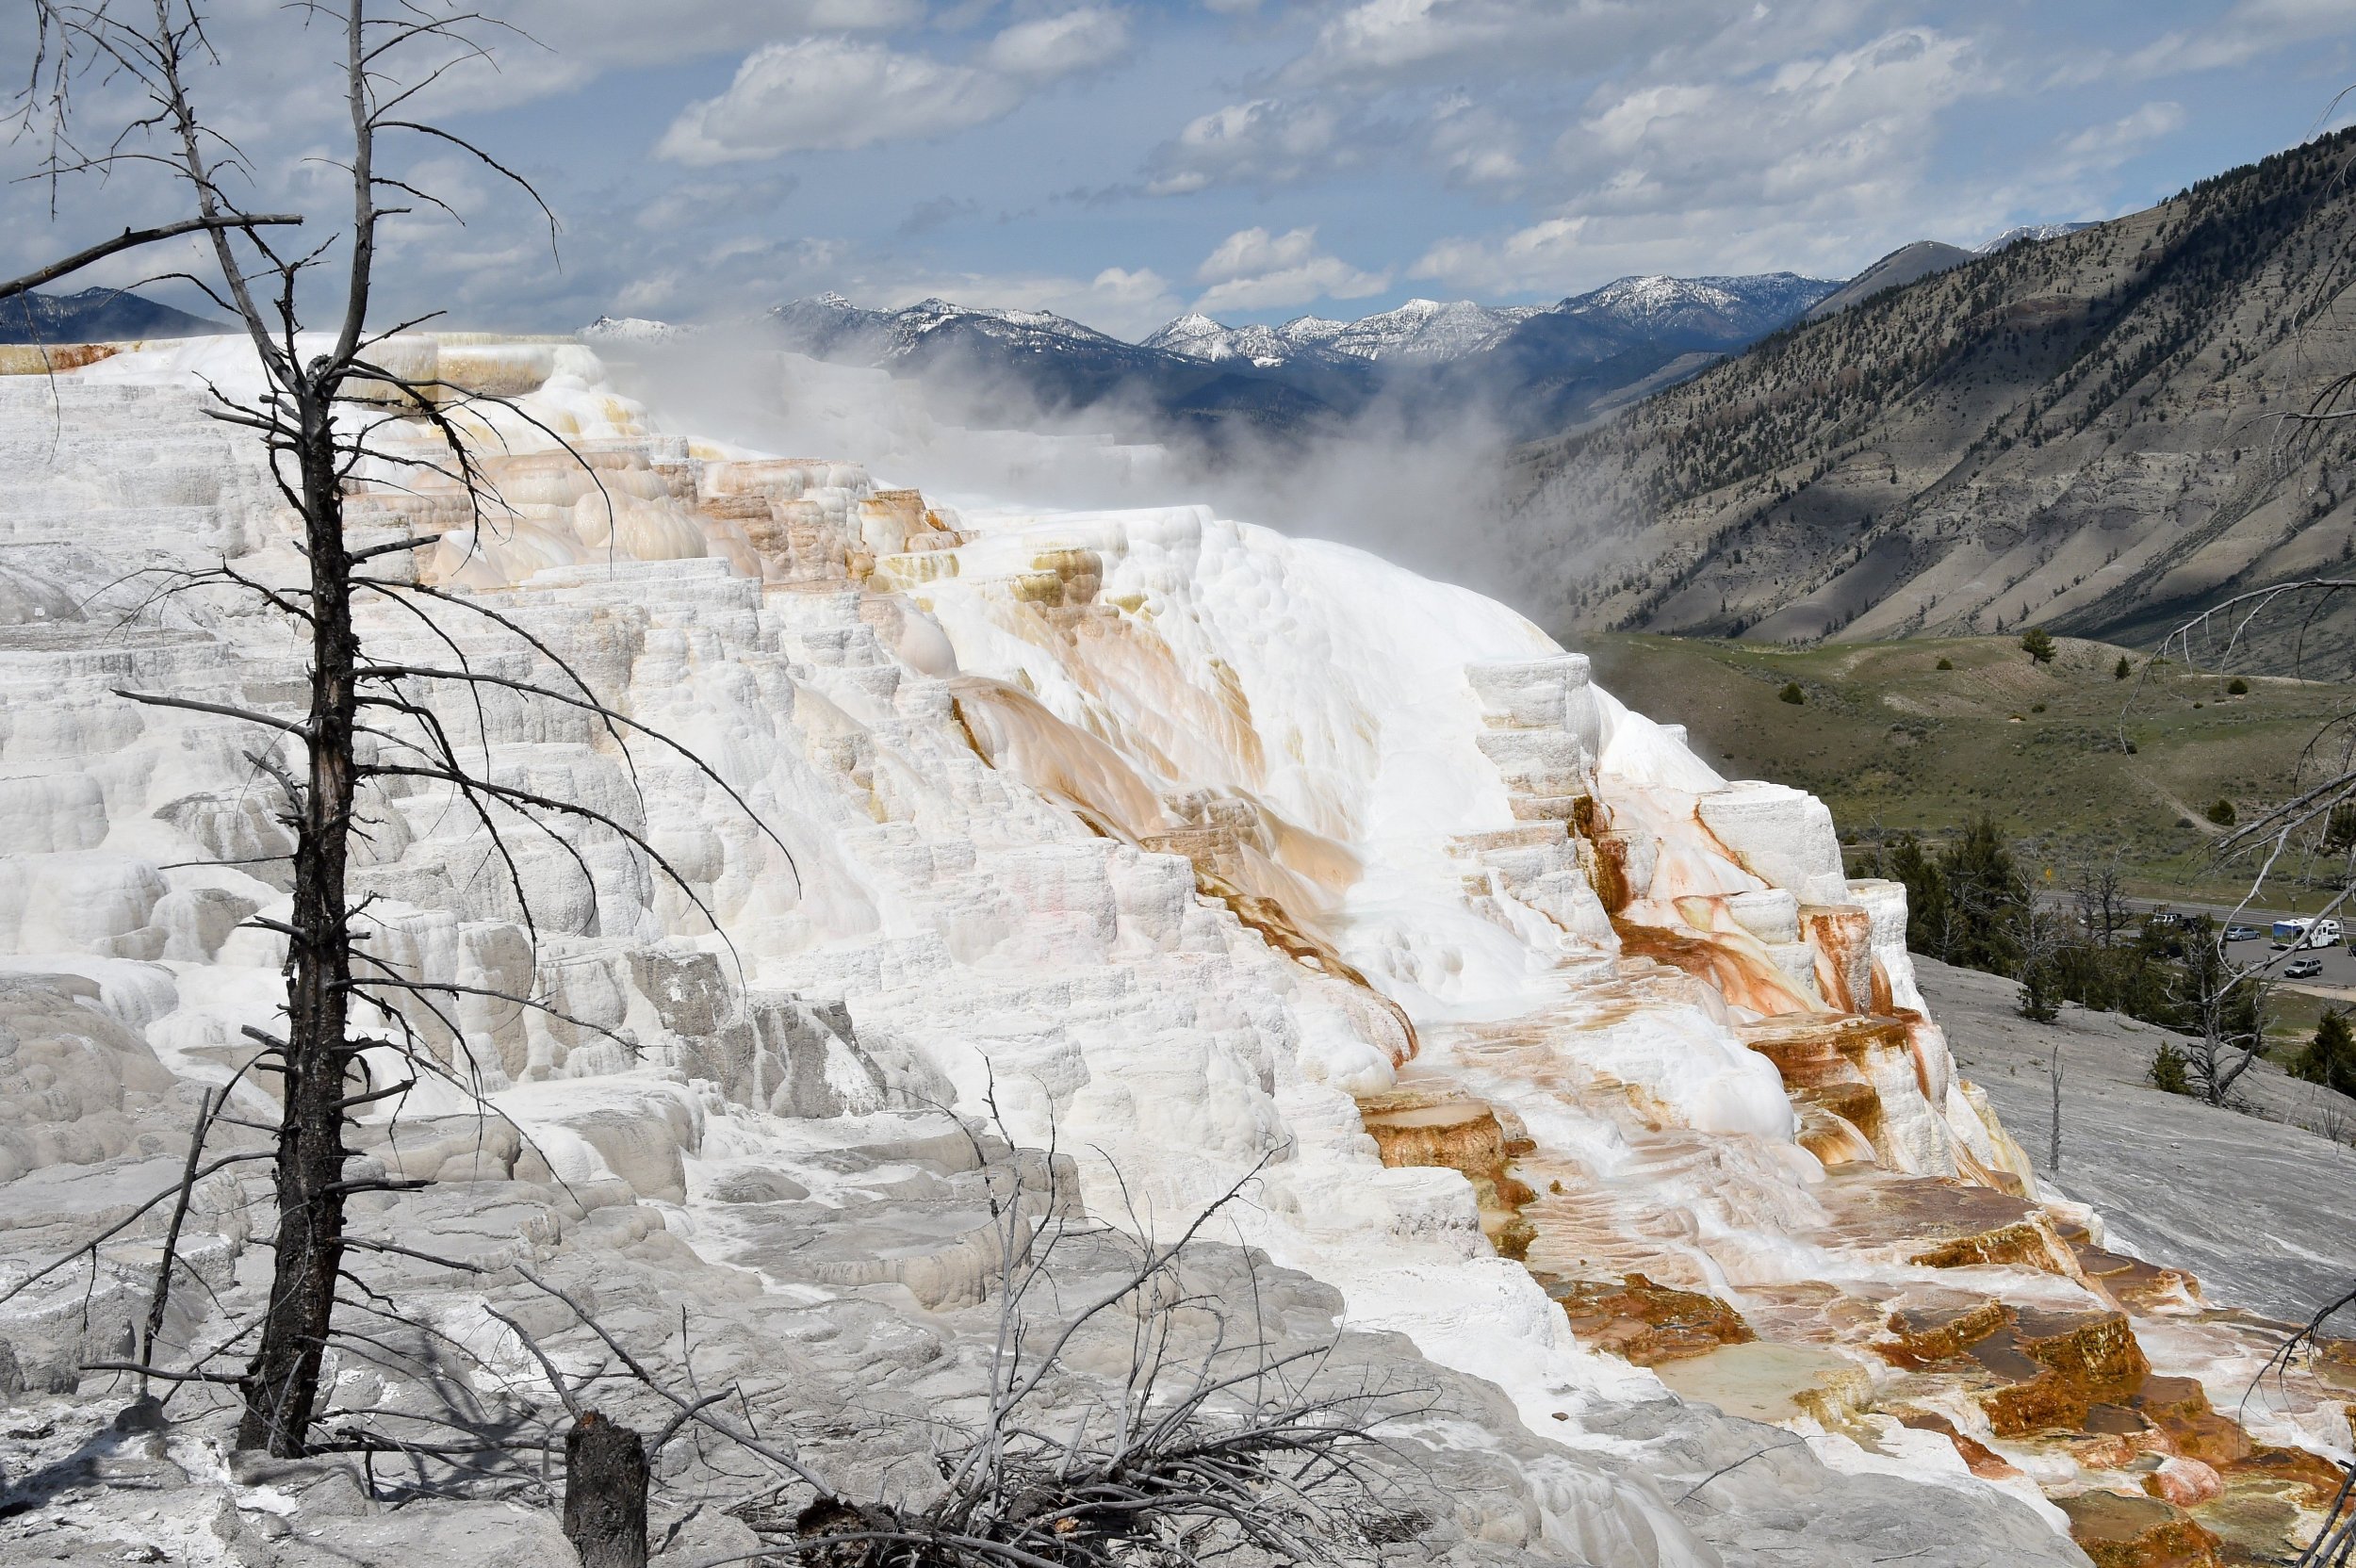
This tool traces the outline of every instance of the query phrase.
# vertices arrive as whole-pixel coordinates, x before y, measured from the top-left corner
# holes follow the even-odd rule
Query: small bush
[[[2249,694],[2250,688],[2249,682],[2243,678],[2235,677],[2227,684],[2226,691],[2228,694],[2236,696]]]
[[[2041,702],[2032,705],[2031,712],[2036,713],[2044,713],[2047,710],[2047,705]]]
[[[2344,803],[2334,807],[2329,816],[2322,847],[2326,853],[2341,854],[2356,848],[2356,803]]]
[[[1936,669],[1939,671],[1952,671],[1955,667],[1952,660],[1946,657],[1941,657],[1937,661]]]
[[[2204,814],[2211,823],[2220,826],[2233,827],[2237,822],[2237,811],[2230,799],[2220,797],[2207,808]]]
[[[2032,1021],[2053,1022],[2060,1016],[2060,999],[2051,974],[2045,965],[2030,966],[2022,980],[2018,1004],[2020,1015]]]
[[[2186,1055],[2171,1041],[2165,1041],[2160,1046],[2150,1068],[2150,1076],[2154,1086],[2166,1092],[2182,1095],[2191,1093]]]
[[[1777,692],[1778,700],[1792,705],[1803,705],[1806,700],[1805,693],[1797,681],[1789,681]]]
[[[2130,661],[2127,657],[2122,655],[2114,665],[2113,676],[2116,680],[2126,680],[2133,672]]]
[[[2032,658],[2034,663],[2042,664],[2053,662],[2057,651],[2053,638],[2044,629],[2033,627],[2021,635],[2019,646]]]

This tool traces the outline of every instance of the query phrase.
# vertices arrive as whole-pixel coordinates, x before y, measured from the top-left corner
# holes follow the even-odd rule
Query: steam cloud
[[[1118,392],[1075,411],[1043,408],[1028,387],[964,361],[932,365],[914,376],[833,364],[753,342],[728,344],[704,332],[664,340],[601,339],[596,344],[622,390],[646,401],[663,424],[774,453],[860,461],[883,482],[912,485],[950,507],[1032,505],[1058,509],[1109,509],[1205,503],[1226,517],[1359,547],[1424,574],[1481,591],[1538,618],[1546,598],[1504,519],[1502,496],[1512,438],[1493,409],[1473,401],[1441,412],[1382,396],[1353,418],[1301,433],[1265,433],[1235,418],[1199,427]]]

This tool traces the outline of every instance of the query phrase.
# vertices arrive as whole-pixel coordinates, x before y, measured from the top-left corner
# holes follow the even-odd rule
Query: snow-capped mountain
[[[696,326],[677,324],[650,318],[601,316],[581,331],[581,337],[598,345],[687,342],[698,336],[706,330]]]
[[[1315,317],[1299,318],[1279,329],[1288,342],[1322,348],[1374,362],[1385,359],[1448,360],[1492,347],[1521,321],[1538,313],[1543,307],[1485,307],[1471,302],[1446,302],[1415,298],[1394,309],[1347,323]]]
[[[223,327],[126,290],[92,286],[71,294],[32,291],[0,302],[0,343],[71,343],[182,337],[221,333]]]
[[[1839,287],[1838,284],[1785,271],[1762,275],[1678,278],[1658,275],[1624,277],[1588,293],[1568,298],[1553,308],[1555,312],[1608,319],[1621,326],[1745,340],[1761,335],[1790,321]]]
[[[828,359],[862,355],[878,364],[919,354],[964,335],[1028,351],[1082,350],[1101,353],[1136,352],[1136,347],[1053,312],[967,306],[934,297],[897,310],[864,309],[835,292],[771,308],[762,319],[796,348]]]
[[[1350,321],[1304,315],[1275,328],[1256,324],[1233,328],[1199,313],[1181,316],[1140,341],[1145,345],[1206,362],[1245,358],[1266,369],[1309,358],[1339,356],[1361,362],[1399,361],[1441,362],[1491,347],[1514,326],[1545,307],[1488,308],[1470,302],[1445,302],[1416,298],[1397,308]]]
[[[1766,275],[1682,279],[1661,276],[1629,276],[1547,306],[1490,307],[1464,301],[1447,302],[1422,299],[1350,322],[1306,315],[1276,327],[1230,327],[1198,314],[1179,318],[1143,340],[1145,345],[1209,362],[1241,357],[1268,369],[1291,363],[1306,351],[1337,354],[1370,363],[1446,364],[1505,348],[1526,325],[1546,317],[1567,317],[1618,335],[1664,335],[1697,339],[1689,347],[1732,348],[1785,324],[1839,286],[1784,271]]]
[[[1977,248],[1980,253],[1988,254],[2003,251],[2017,243],[2053,239],[2097,226],[2094,222],[2056,222],[2014,226]]]
[[[1258,325],[1230,328],[1202,314],[1189,314],[1174,319],[1141,340],[1142,346],[1179,354],[1188,358],[1212,363],[1243,359],[1262,368],[1273,368],[1287,364],[1303,347],[1287,336],[1284,330]]]

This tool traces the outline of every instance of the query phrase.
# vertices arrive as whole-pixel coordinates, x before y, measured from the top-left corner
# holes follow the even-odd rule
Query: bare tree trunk
[[[2063,1071],[2056,1043],[2053,1048],[2049,1064],[2052,1098],[2049,1143],[2049,1173],[2057,1178],[2062,1167],[2062,1094]]]
[[[353,804],[356,639],[351,627],[351,561],[343,538],[331,405],[323,396],[302,398],[301,466],[312,593],[313,640],[307,786],[300,798],[288,997],[288,1030],[283,1062],[283,1129],[274,1178],[278,1214],[272,1289],[255,1354],[245,1376],[237,1445],[288,1458],[302,1454],[316,1405],[321,1355],[329,1333],[344,1238],[345,1096],[349,1064],[350,919],[346,899],[347,831]]]
[[[647,1507],[648,1463],[640,1434],[592,1411],[582,1413],[566,1435],[566,1473],[563,1526],[564,1534],[580,1555],[582,1568],[644,1568],[647,1560]]]

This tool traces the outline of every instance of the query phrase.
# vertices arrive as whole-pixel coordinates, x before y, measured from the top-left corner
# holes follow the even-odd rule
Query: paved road
[[[2270,956],[2286,960],[2292,956],[2316,958],[2322,963],[2322,972],[2310,980],[2289,983],[2299,988],[2345,1000],[2356,999],[2356,954],[2351,954],[2346,939],[2330,949],[2308,949],[2294,955],[2274,955],[2270,948],[2272,923],[2286,916],[2279,911],[2244,910],[2237,912],[2231,906],[2178,902],[2137,904],[2139,909],[2170,908],[2186,913],[2207,913],[2221,923],[2235,923],[2257,928],[2263,934],[2256,939],[2233,944],[2228,950],[2237,962],[2248,964]],[[2335,916],[2351,936],[2356,936],[2356,910],[2344,909]],[[2273,972],[2279,975],[2282,965],[2278,962]]]

